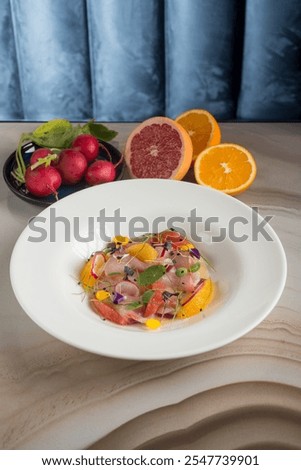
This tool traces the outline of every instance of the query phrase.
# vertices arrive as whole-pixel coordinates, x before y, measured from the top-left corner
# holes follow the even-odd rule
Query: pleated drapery
[[[237,114],[238,118],[246,118],[259,115],[263,119],[301,119],[301,1],[285,0],[248,0],[246,7],[245,38],[244,45],[244,58],[242,72],[241,91]]]
[[[92,110],[90,76],[90,67],[85,0],[64,1],[58,0],[10,0],[19,73],[24,118],[31,120],[46,120],[50,117],[61,116],[71,119],[78,119],[91,116]]]
[[[154,115],[166,115],[173,117],[187,109],[197,107],[208,109],[219,119],[280,120],[301,119],[301,0],[188,0],[0,0],[0,120],[45,120],[57,117],[65,117],[71,120],[85,120],[93,117],[102,121],[138,121]]]
[[[165,113],[164,96],[164,43],[162,39],[164,35],[164,2],[157,0],[127,0],[123,1],[109,0],[87,0],[89,24],[91,64],[92,70],[94,112],[96,116],[102,116],[107,120],[140,120],[153,115]]]

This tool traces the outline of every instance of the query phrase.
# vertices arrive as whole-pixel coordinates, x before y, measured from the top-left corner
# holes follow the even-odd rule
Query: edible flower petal
[[[125,236],[118,235],[113,238],[113,242],[117,245],[126,245],[128,244],[130,240],[129,238]]]
[[[181,246],[179,246],[179,250],[182,251],[188,251],[194,249],[194,245],[193,244],[188,242]]]
[[[114,292],[113,302],[114,304],[118,304],[123,301],[125,297],[121,294],[117,292]]]
[[[161,322],[159,320],[152,318],[146,320],[145,325],[150,329],[154,330],[160,327],[161,326]]]
[[[197,258],[198,259],[202,258],[201,257],[199,250],[197,248],[194,248],[190,249],[190,251],[191,255]]]
[[[126,265],[124,268],[124,272],[126,277],[129,276],[133,276],[135,272],[135,270],[129,266]]]
[[[100,290],[96,292],[95,296],[97,300],[101,301],[105,300],[110,297],[110,296],[109,292],[108,292],[104,290]]]

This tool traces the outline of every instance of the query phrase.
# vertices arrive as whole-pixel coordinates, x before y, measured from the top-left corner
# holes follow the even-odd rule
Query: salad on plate
[[[131,239],[126,236],[116,235],[109,244],[102,250],[93,253],[81,270],[79,282],[89,297],[90,303],[95,312],[103,319],[119,325],[129,325],[138,323],[147,328],[154,330],[168,322],[182,320],[200,314],[212,300],[214,293],[214,285],[210,276],[208,262],[190,240],[179,232],[169,229],[159,233],[147,234],[140,237]]]

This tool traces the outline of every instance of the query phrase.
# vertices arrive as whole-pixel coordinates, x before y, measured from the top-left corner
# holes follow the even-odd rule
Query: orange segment
[[[96,279],[93,277],[91,273],[92,269],[93,257],[86,262],[86,263],[81,271],[80,276],[80,281],[82,285],[82,287],[86,290],[92,289],[96,283]]]
[[[176,118],[176,122],[183,126],[189,134],[192,141],[193,149],[193,160],[206,148],[220,143],[221,139],[221,133],[220,128],[215,118],[207,111],[200,109],[193,109],[188,111],[187,111]]]
[[[206,308],[213,298],[214,292],[214,286],[211,279],[206,279],[202,287],[196,294],[192,296],[190,300],[182,306],[177,314],[177,318],[188,318],[197,314],[202,310]]]
[[[194,165],[194,172],[196,180],[199,184],[209,186],[231,195],[236,195],[246,190],[252,183],[256,176],[256,164],[254,158],[247,149],[235,144],[221,144],[216,146],[208,148],[199,154]]]
[[[94,289],[95,284],[98,276],[100,275],[104,265],[105,259],[103,254],[99,252],[96,252],[85,264],[82,269],[80,275],[80,281],[84,290]]]
[[[158,253],[157,252],[150,244],[146,243],[138,243],[128,247],[126,251],[132,256],[134,256],[140,260],[141,261],[146,262],[150,262],[154,261],[158,257]]]

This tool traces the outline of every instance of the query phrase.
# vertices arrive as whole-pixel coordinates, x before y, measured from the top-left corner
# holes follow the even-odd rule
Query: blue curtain
[[[90,41],[90,45],[94,115],[107,120],[140,120],[146,117],[158,114],[164,114],[165,110],[164,101],[164,44],[162,40],[164,36],[164,3],[160,0],[122,0],[87,0]]]
[[[166,115],[173,117],[189,108],[202,107],[214,113],[218,119],[281,120],[301,119],[301,0],[19,0],[0,0],[0,120],[46,120],[55,117],[65,117],[71,120],[85,120],[93,117],[102,121],[141,120],[154,115]]]
[[[23,111],[25,120],[46,120],[50,117],[63,116],[73,120],[89,118],[92,114],[89,50],[88,43],[86,9],[84,0],[63,1],[59,0],[11,0],[10,3],[21,90],[22,101],[19,106]]]
[[[246,118],[259,116],[263,119],[273,119],[278,120],[301,119],[301,1],[285,0],[247,0],[246,15],[245,37],[242,73],[241,90],[238,107],[238,118]]]
[[[0,120],[11,119],[23,119],[23,106],[21,96],[15,43],[10,6],[10,0],[2,0],[0,11]]]
[[[223,0],[219,1],[205,0],[198,1],[192,0],[168,0],[165,2],[166,8],[166,105],[167,113],[172,116],[179,114],[184,110],[196,107],[202,107],[224,119],[235,117],[235,95],[233,71],[235,67],[235,34],[239,0]]]

